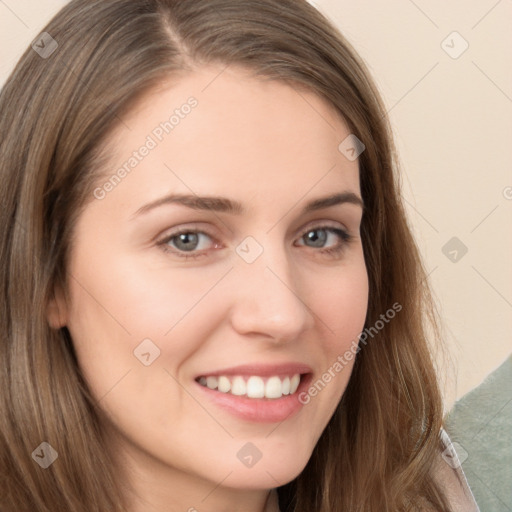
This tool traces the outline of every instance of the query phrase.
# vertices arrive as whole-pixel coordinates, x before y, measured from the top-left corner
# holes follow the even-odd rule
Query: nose
[[[303,294],[303,289],[299,280],[296,270],[292,269],[285,255],[281,254],[276,257],[271,257],[266,250],[259,259],[250,264],[239,260],[235,274],[237,280],[231,315],[231,322],[234,329],[242,335],[248,335],[264,337],[276,342],[283,343],[297,339],[301,333],[312,327],[314,323],[314,313]]]

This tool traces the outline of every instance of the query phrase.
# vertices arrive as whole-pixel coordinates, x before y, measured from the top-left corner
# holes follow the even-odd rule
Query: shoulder
[[[441,441],[439,455],[436,460],[433,476],[444,491],[453,511],[454,512],[480,512],[470,489],[459,460],[457,454],[449,437],[445,430],[441,428],[440,437]]]

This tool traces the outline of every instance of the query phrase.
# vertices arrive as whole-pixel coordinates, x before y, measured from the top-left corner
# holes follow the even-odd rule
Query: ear
[[[53,296],[50,300],[47,306],[47,319],[50,326],[54,329],[59,329],[63,327],[67,324],[68,318],[68,310],[64,295],[60,287],[56,287]]]

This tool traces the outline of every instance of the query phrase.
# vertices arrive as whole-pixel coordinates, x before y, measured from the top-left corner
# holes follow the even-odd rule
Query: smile
[[[267,377],[263,377],[255,375],[251,376],[228,376],[224,375],[214,376],[200,376],[197,381],[203,386],[213,390],[237,396],[245,396],[249,398],[256,398],[278,399],[284,396],[293,395],[297,391],[301,379],[301,375],[297,373],[296,374],[283,376],[276,375]]]

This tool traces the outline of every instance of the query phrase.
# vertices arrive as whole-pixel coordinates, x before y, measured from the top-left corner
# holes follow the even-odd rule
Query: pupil
[[[195,233],[184,233],[179,235],[178,239],[178,243],[177,245],[182,247],[178,247],[186,250],[191,250],[197,245],[198,241],[198,235]]]
[[[317,247],[322,247],[325,243],[327,237],[326,234],[325,230],[321,230],[317,229],[313,230],[308,233],[307,237],[309,241],[313,242],[314,246]],[[318,233],[320,233],[320,236],[318,236]]]

